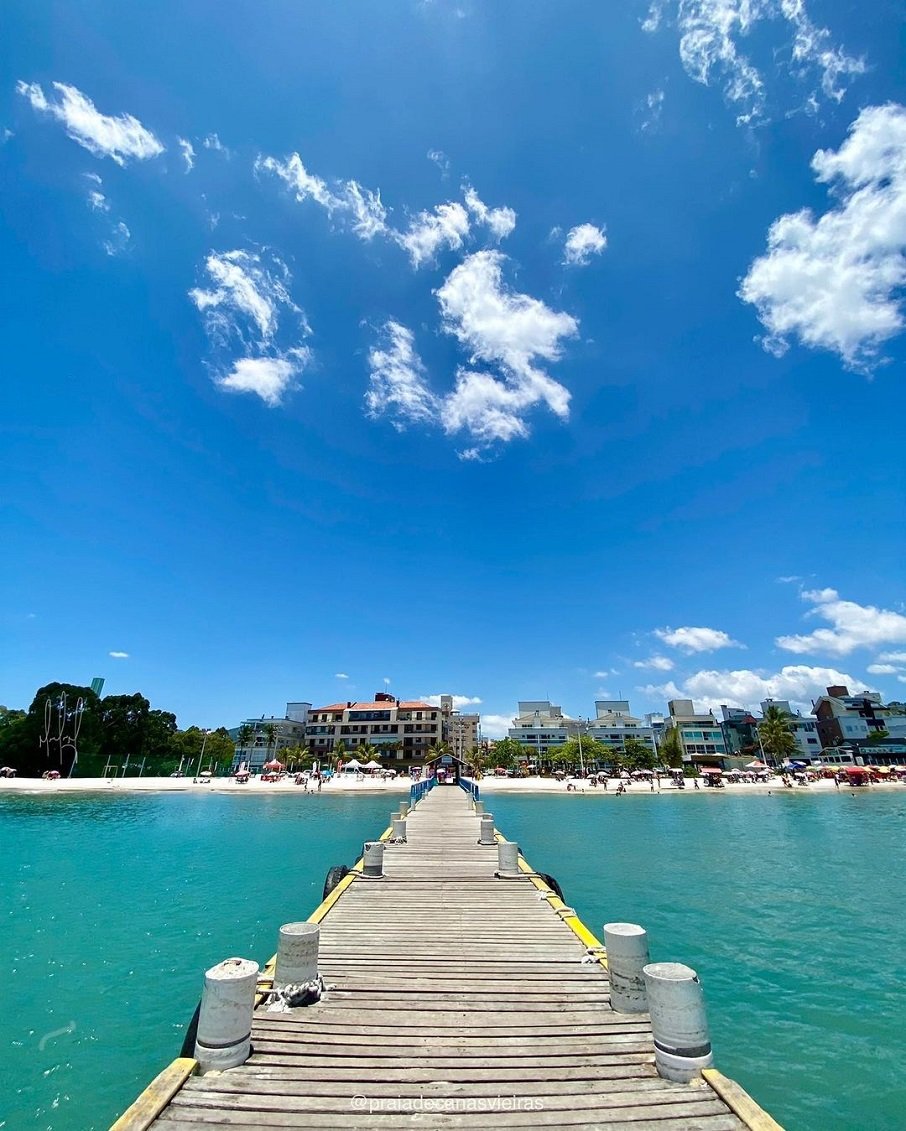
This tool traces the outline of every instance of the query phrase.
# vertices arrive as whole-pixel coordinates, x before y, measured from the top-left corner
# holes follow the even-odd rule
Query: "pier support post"
[[[243,1064],[250,1056],[250,1039],[259,965],[254,961],[238,958],[230,958],[207,970],[199,1014],[194,1055],[202,1073],[212,1070],[222,1070]]]
[[[485,803],[480,801],[474,801],[474,811],[476,815],[480,817],[485,814]]]
[[[406,839],[406,829],[407,823],[405,818],[398,817],[394,816],[392,823],[392,837],[393,841]]]
[[[640,925],[625,923],[610,923],[604,925],[603,930],[610,984],[612,1009],[622,1013],[644,1013],[648,1008],[645,981],[643,969],[649,962],[649,953],[647,933]]]
[[[676,1082],[687,1083],[714,1062],[705,1012],[702,988],[695,971],[680,963],[653,963],[645,966],[643,970],[654,1039],[656,1067],[660,1076]]]
[[[407,817],[410,810],[410,806],[409,802],[401,802],[398,810],[400,817],[404,819]]]
[[[494,834],[494,819],[492,814],[484,813],[480,819],[480,830],[479,845],[494,845],[496,841]]]
[[[318,977],[319,925],[308,921],[285,924],[280,929],[273,988],[283,988],[286,984],[313,981]]]
[[[498,876],[508,878],[520,875],[518,865],[519,847],[516,842],[500,841],[498,845]]]
[[[363,850],[363,876],[369,878],[379,878],[383,876],[383,868],[384,846],[379,840],[372,842],[365,842]]]

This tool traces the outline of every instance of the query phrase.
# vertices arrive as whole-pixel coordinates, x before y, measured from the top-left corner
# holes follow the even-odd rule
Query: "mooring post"
[[[643,969],[649,962],[649,954],[647,932],[639,925],[627,923],[610,923],[604,925],[603,929],[610,986],[612,1009],[622,1013],[644,1013],[648,1008],[645,981]]]
[[[476,815],[480,817],[485,814],[485,806],[484,802],[478,801],[474,801],[474,811]]]
[[[408,802],[401,802],[399,808],[399,814],[401,818],[406,818],[410,810],[410,806]]]
[[[363,850],[363,876],[369,878],[378,878],[383,876],[383,866],[384,844],[378,840],[371,842],[365,842]]]
[[[653,963],[645,966],[643,971],[654,1039],[656,1067],[660,1076],[673,1081],[687,1083],[714,1062],[705,1012],[702,987],[695,971],[680,963]]]
[[[399,840],[406,841],[406,827],[407,823],[405,818],[394,816],[392,822],[392,839],[395,841]]]
[[[494,834],[494,819],[492,814],[484,813],[480,819],[480,831],[479,844],[484,845],[494,845],[496,841]]]
[[[320,928],[318,924],[305,921],[285,924],[280,928],[274,980],[274,988],[282,988],[289,984],[315,980],[318,976],[318,961]]]
[[[514,877],[520,875],[518,864],[519,848],[518,843],[509,841],[498,841],[498,877]]]
[[[250,1040],[259,966],[255,961],[238,958],[230,958],[207,970],[199,1013],[194,1056],[202,1073],[212,1070],[222,1070],[243,1064],[250,1056]]]

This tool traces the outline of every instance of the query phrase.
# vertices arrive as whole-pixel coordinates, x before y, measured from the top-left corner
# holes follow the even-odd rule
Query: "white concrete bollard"
[[[259,965],[254,961],[238,958],[230,958],[207,970],[199,1014],[194,1055],[202,1073],[212,1070],[223,1070],[243,1064],[248,1059],[251,1050],[250,1039]]]
[[[383,877],[383,866],[384,846],[381,841],[366,842],[363,849],[363,876],[371,878]]]
[[[643,971],[654,1039],[656,1065],[659,1076],[676,1082],[687,1083],[714,1062],[705,1012],[702,987],[694,970],[680,963],[653,963],[645,966]]]
[[[649,963],[649,954],[647,934],[643,928],[635,924],[623,923],[608,923],[603,928],[610,985],[612,1009],[622,1013],[645,1013],[648,1008],[643,968]]]
[[[408,802],[402,802],[399,807],[399,814],[401,818],[406,818],[410,810],[410,806]]]
[[[474,804],[474,811],[476,815],[480,817],[485,814],[485,803],[477,800]]]
[[[496,841],[494,834],[494,822],[493,815],[485,813],[480,817],[480,833],[479,844],[484,845],[494,845]]]
[[[394,817],[392,823],[392,837],[395,841],[399,839],[406,840],[406,827],[407,823],[405,818]]]
[[[311,922],[297,922],[283,925],[280,929],[274,980],[274,988],[283,988],[286,984],[311,981],[318,977],[319,925]]]
[[[503,876],[512,876],[520,874],[518,865],[519,847],[516,842],[500,841],[498,845],[498,873]]]

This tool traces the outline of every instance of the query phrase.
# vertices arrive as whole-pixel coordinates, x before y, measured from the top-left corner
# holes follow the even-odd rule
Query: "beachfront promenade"
[[[717,1131],[778,1126],[719,1074],[684,1085],[657,1076],[649,1015],[619,1013],[611,1009],[607,969],[586,930],[538,878],[499,879],[497,847],[478,845],[478,824],[468,795],[457,787],[437,787],[407,817],[407,844],[385,844],[383,879],[348,878],[311,918],[320,918],[320,971],[329,989],[319,1003],[285,1012],[270,1012],[262,1002],[254,1013],[251,1057],[244,1065],[204,1076],[188,1075],[193,1062],[180,1060],[169,1070],[180,1086],[152,1125],[160,1131],[199,1131],[199,1127],[349,1128],[631,1128],[635,1131]],[[122,1127],[148,1126],[125,1118]]]

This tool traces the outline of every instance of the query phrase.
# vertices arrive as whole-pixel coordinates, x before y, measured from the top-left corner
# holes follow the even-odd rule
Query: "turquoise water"
[[[615,918],[646,925],[654,959],[684,961],[698,969],[705,986],[718,1066],[737,1079],[791,1131],[905,1128],[906,1104],[902,1086],[903,911],[906,906],[906,792],[747,796],[487,796],[502,831],[520,842],[534,866],[555,875],[590,927]],[[103,1128],[178,1051],[207,966],[231,953],[266,959],[274,950],[279,923],[307,915],[318,902],[328,866],[353,861],[363,840],[384,828],[392,800],[387,796],[209,795],[0,796],[0,975],[4,988],[0,1025],[0,1127],[79,1131]]]

